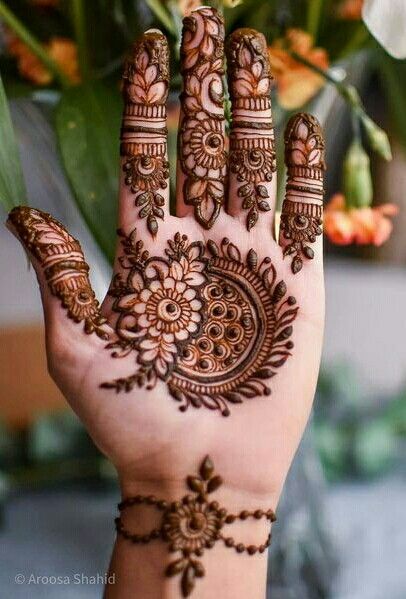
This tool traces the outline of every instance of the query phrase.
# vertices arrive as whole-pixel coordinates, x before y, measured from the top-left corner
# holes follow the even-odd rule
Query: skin
[[[219,244],[225,236],[236,244],[243,256],[253,247],[260,258],[271,257],[279,278],[285,281],[289,293],[297,298],[299,309],[294,325],[292,354],[272,381],[272,396],[249,399],[234,407],[228,419],[206,409],[190,409],[183,414],[179,411],[164,382],[159,381],[153,390],[134,389],[130,392],[117,394],[99,386],[104,380],[127,376],[134,371],[135,357],[133,353],[117,361],[105,348],[106,342],[95,334],[85,334],[83,325],[68,318],[59,298],[51,293],[41,261],[31,252],[30,256],[37,275],[44,308],[49,373],[84,424],[95,443],[117,468],[123,498],[139,494],[154,494],[166,500],[180,499],[186,492],[185,477],[196,472],[204,456],[209,454],[224,482],[214,498],[234,513],[247,509],[276,509],[283,485],[309,416],[316,386],[321,351],[324,317],[324,298],[322,248],[322,236],[317,236],[312,245],[314,259],[304,261],[302,271],[293,275],[290,257],[283,257],[282,248],[287,244],[282,235],[279,244],[273,236],[275,209],[275,175],[267,186],[270,210],[261,214],[255,226],[248,231],[246,225],[247,211],[242,209],[235,190],[240,184],[231,176],[230,193],[212,227],[208,230],[195,220],[193,208],[183,202],[184,174],[178,180],[177,215],[168,214],[168,187],[162,191],[165,215],[155,236],[151,235],[145,219],[140,219],[134,205],[134,194],[121,176],[119,204],[119,225],[126,235],[135,228],[151,255],[163,256],[167,243],[177,232],[186,233],[190,241],[206,241],[211,238]],[[155,541],[147,545],[132,545],[119,536],[114,548],[110,571],[115,574],[115,583],[106,589],[107,599],[180,597],[179,579],[163,577],[164,569],[172,558],[163,542]],[[199,580],[194,596],[205,599],[220,595],[223,599],[240,597],[263,598],[265,594],[266,570],[266,553],[252,557],[241,555],[219,543],[202,557],[207,576]],[[264,542],[270,525],[264,520],[235,523],[228,530],[237,540],[258,545]],[[128,509],[123,517],[126,527],[144,533],[159,523],[159,515],[147,507]],[[107,322],[107,330],[113,335],[118,315],[112,311],[112,298],[107,296],[100,309]],[[27,245],[11,218],[7,224],[12,232]],[[121,271],[116,259],[115,272]],[[123,251],[118,242],[118,257]],[[182,171],[180,154],[178,172]],[[302,198],[296,193],[295,199],[300,202]]]

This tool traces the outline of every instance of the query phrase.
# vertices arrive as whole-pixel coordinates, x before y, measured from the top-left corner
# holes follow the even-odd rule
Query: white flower
[[[371,33],[385,49],[390,54],[395,58],[400,59],[406,58],[406,37],[405,33],[406,27],[406,4],[405,0],[365,0],[362,11],[363,20]]]

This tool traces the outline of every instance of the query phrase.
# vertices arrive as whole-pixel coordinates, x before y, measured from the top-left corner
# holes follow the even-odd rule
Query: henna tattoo
[[[236,246],[224,238],[220,247],[210,239],[207,243],[189,241],[185,235],[176,234],[173,240],[169,240],[165,258],[151,257],[134,231],[126,238],[121,232],[124,255],[120,261],[128,276],[117,274],[108,293],[115,298],[113,308],[119,315],[116,325],[117,339],[108,345],[115,357],[126,356],[134,350],[137,354],[138,370],[131,376],[104,383],[102,387],[128,392],[136,385],[151,390],[159,379],[165,382],[172,397],[181,403],[180,410],[185,411],[190,406],[220,410],[225,417],[230,413],[228,405],[240,403],[245,399],[269,395],[271,391],[267,382],[291,355],[293,323],[298,311],[295,298],[288,295],[285,281],[277,281],[277,272],[269,257],[258,263],[257,253],[252,248],[244,259]]]
[[[117,533],[135,544],[144,544],[160,539],[168,543],[170,552],[179,552],[181,556],[168,564],[165,574],[169,577],[181,574],[181,591],[183,597],[188,597],[195,588],[196,578],[205,577],[205,569],[200,559],[203,555],[205,549],[211,549],[220,540],[229,548],[233,548],[239,553],[245,552],[251,556],[257,553],[262,553],[269,547],[271,540],[271,532],[265,542],[259,546],[236,543],[233,537],[226,535],[222,532],[225,526],[233,524],[237,519],[244,520],[251,518],[258,520],[265,518],[271,523],[277,521],[273,509],[264,510],[258,509],[252,511],[244,510],[235,515],[230,513],[216,501],[211,501],[208,496],[217,490],[223,483],[222,478],[215,473],[212,459],[208,455],[201,464],[198,476],[188,476],[186,480],[188,488],[194,493],[185,495],[180,501],[170,502],[158,499],[154,496],[137,496],[124,499],[118,506],[120,512],[137,505],[148,505],[162,512],[161,525],[144,535],[129,532],[124,526],[120,515],[115,521]]]
[[[52,294],[60,299],[63,307],[67,310],[68,317],[77,323],[84,322],[84,329],[87,334],[95,332],[101,339],[108,339],[109,335],[105,326],[106,319],[101,316],[99,306],[89,281],[89,267],[85,261],[80,243],[72,237],[60,223],[47,213],[24,206],[14,208],[10,213],[9,219],[27,250],[39,261],[43,269],[45,278]]]
[[[263,35],[251,29],[239,29],[228,38],[227,47],[228,75],[233,117],[230,135],[230,155],[229,159],[230,171],[235,174],[237,182],[242,183],[238,188],[237,194],[242,202],[242,208],[248,211],[246,223],[248,231],[258,222],[259,213],[271,210],[268,202],[269,194],[266,184],[270,182],[276,169],[270,94],[271,76],[266,41]]]
[[[179,156],[181,168],[185,176],[183,191],[186,204],[194,206],[195,219],[206,229],[211,228],[218,216],[224,200],[224,193],[226,169],[225,134],[225,123],[223,109],[224,93],[222,77],[224,73],[223,64],[224,27],[222,19],[215,9],[205,7],[194,12],[184,19],[181,53],[182,72],[184,80],[184,89],[181,95],[181,102],[183,114],[180,125],[179,142]]]
[[[160,192],[168,187],[169,165],[167,157],[166,103],[168,92],[169,73],[168,68],[169,56],[166,38],[159,32],[151,31],[144,34],[140,40],[133,45],[131,56],[127,59],[123,75],[123,93],[125,104],[121,137],[121,154],[125,159],[123,167],[125,183],[135,196],[135,206],[139,208],[138,217],[146,219],[147,227],[153,237],[158,232],[158,219],[164,219],[164,198]]]
[[[324,154],[324,143],[321,128],[316,118],[308,114],[301,113],[291,118],[287,126],[285,134],[285,159],[288,171],[286,196],[282,208],[280,230],[286,244],[283,251],[284,256],[293,256],[291,267],[293,274],[299,273],[303,266],[303,258],[313,259],[315,251],[308,245],[316,241],[316,237],[322,234],[323,190],[323,173],[325,169]]]

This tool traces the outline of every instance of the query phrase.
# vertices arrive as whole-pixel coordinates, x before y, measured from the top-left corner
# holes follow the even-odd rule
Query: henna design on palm
[[[189,242],[187,236],[177,233],[173,240],[169,240],[165,258],[150,256],[135,230],[122,240],[124,255],[120,261],[123,269],[127,271],[127,277],[117,274],[108,293],[115,298],[113,309],[119,316],[116,326],[117,339],[108,345],[115,357],[124,357],[135,350],[138,366],[137,371],[129,377],[103,383],[102,387],[129,392],[135,385],[151,389],[159,379],[165,382],[172,397],[181,403],[180,410],[185,411],[191,406],[219,410],[225,416],[230,414],[229,404],[239,404],[245,399],[271,394],[268,381],[291,355],[293,323],[298,311],[295,298],[288,295],[285,282],[278,279],[276,269],[271,260],[266,257],[259,265],[256,253],[252,248],[244,259],[237,247],[224,238],[219,246],[210,239],[205,246],[202,242]]]
[[[167,41],[161,33],[152,31],[147,33],[133,45],[132,51],[126,62],[123,75],[123,95],[125,104],[121,134],[121,154],[124,158],[123,170],[125,174],[125,183],[135,196],[135,206],[139,208],[138,217],[146,220],[148,230],[154,237],[158,230],[158,219],[164,220],[164,199],[161,192],[168,187],[169,169],[167,154],[166,102],[168,93],[169,72],[168,68],[169,58]]]
[[[314,259],[314,252],[309,244],[313,244],[322,233],[323,187],[323,173],[325,169],[324,154],[324,143],[320,126],[317,120],[310,115],[300,114],[291,118],[287,126],[285,134],[285,158],[288,174],[285,198],[282,209],[280,229],[286,244],[283,251],[284,256],[293,256],[291,267],[294,274],[298,273],[303,267],[303,258]]]
[[[271,76],[266,41],[263,35],[251,29],[240,29],[230,36],[227,44],[228,74],[230,94],[233,104],[232,122],[230,136],[230,151],[229,164],[230,172],[234,174],[239,185],[237,191],[238,196],[241,200],[243,209],[247,211],[246,225],[249,231],[257,223],[260,212],[266,212],[270,210],[268,189],[266,184],[271,182],[276,168],[270,94]]]
[[[182,72],[184,79],[184,89],[180,99],[183,113],[180,125],[179,145],[181,168],[185,176],[183,187],[185,204],[194,206],[195,217],[202,227],[208,229],[212,227],[218,216],[224,200],[225,191],[226,157],[224,138],[225,130],[225,122],[223,109],[224,93],[222,78],[224,74],[223,62],[224,58],[224,26],[221,16],[215,11],[209,8],[202,8],[184,19],[184,25],[181,50]]]

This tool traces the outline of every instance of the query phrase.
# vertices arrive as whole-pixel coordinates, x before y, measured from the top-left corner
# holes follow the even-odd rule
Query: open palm
[[[223,86],[224,34],[222,21],[213,9],[202,8],[185,19],[181,58],[184,89],[181,98],[176,215],[169,214],[166,114],[168,87],[168,51],[165,36],[153,29],[134,44],[125,67],[123,89],[125,105],[121,138],[121,179],[117,252],[112,283],[101,308],[94,297],[80,245],[49,215],[21,206],[10,213],[9,226],[29,251],[38,276],[45,312],[49,371],[99,447],[116,466],[124,489],[154,490],[163,480],[181,488],[185,477],[207,453],[221,465],[225,495],[239,492],[275,505],[310,411],[318,371],[324,315],[321,224],[322,212],[323,139],[316,119],[303,113],[290,119],[285,136],[288,179],[278,242],[274,237],[275,201],[275,153],[269,94],[271,81],[265,39],[253,30],[238,30],[227,41],[228,77],[233,119],[226,147]]]

